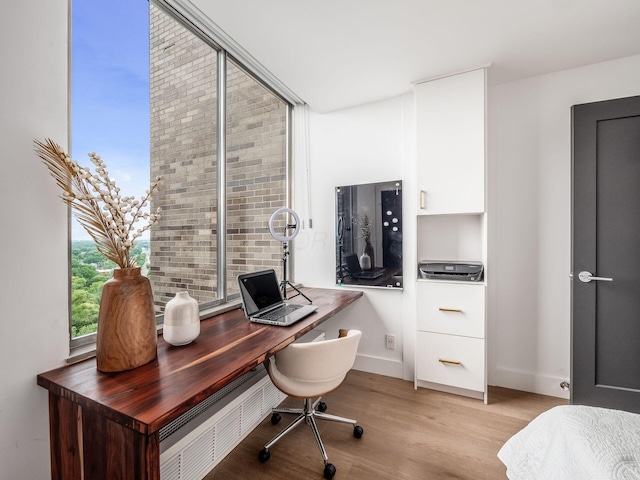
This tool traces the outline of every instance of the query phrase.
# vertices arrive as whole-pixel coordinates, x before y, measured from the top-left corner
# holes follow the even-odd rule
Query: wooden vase
[[[114,277],[104,284],[100,306],[98,322],[96,353],[98,370],[105,372],[117,372],[133,369],[154,360],[157,354],[157,336],[153,296],[149,280],[140,274],[141,268],[114,269]]]

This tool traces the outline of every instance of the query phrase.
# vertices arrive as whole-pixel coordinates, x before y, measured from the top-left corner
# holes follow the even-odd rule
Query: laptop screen
[[[357,254],[353,253],[345,256],[346,265],[347,269],[350,274],[358,274],[362,271]]]
[[[257,272],[238,276],[239,287],[246,315],[251,316],[263,309],[278,304],[282,302],[282,296],[274,269]]]

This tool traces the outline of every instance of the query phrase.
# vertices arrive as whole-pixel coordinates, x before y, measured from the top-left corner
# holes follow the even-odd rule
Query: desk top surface
[[[202,321],[200,335],[193,343],[182,347],[173,347],[158,337],[158,358],[148,364],[129,371],[114,373],[99,372],[96,368],[95,358],[40,374],[37,378],[38,384],[54,394],[68,399],[99,414],[145,434],[155,432],[235,379],[255,367],[362,296],[360,291],[306,288],[302,290],[318,308],[317,312],[291,326],[283,327],[256,324],[248,321],[239,308]],[[300,296],[291,301],[306,303]]]

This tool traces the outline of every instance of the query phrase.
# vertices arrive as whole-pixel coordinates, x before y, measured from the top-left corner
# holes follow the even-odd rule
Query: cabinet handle
[[[419,193],[419,208],[422,209],[426,209],[426,191],[424,190],[420,190]]]
[[[439,311],[445,312],[449,312],[462,313],[462,311],[461,309],[457,309],[445,308],[441,307],[440,306]]]
[[[441,358],[437,359],[440,363],[454,365],[462,365],[462,362],[460,361],[449,360]]]

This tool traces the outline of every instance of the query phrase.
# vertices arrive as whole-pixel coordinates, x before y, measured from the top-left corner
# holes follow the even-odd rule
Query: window
[[[149,188],[149,28],[148,2],[143,1],[116,0],[108,2],[96,2],[88,0],[73,0],[72,7],[71,71],[71,155],[82,165],[91,166],[86,154],[96,151],[109,167],[110,176],[125,193],[140,196]],[[98,253],[92,240],[82,227],[74,220],[71,224],[71,313],[70,334],[72,339],[95,333],[102,286],[115,266]],[[148,269],[149,237],[138,242],[139,261]]]
[[[286,131],[287,105],[232,61],[227,63],[227,181],[227,292],[234,293],[238,292],[236,280],[238,275],[261,268],[274,268],[280,265],[282,253],[280,244],[272,238],[268,230],[268,220],[275,210],[286,205],[286,152],[287,136]]]
[[[151,279],[155,302],[159,310],[180,290],[188,290],[190,295],[201,303],[210,304],[218,298],[217,281],[217,129],[217,51],[151,3],[150,55],[151,59],[151,176],[163,175],[165,181],[155,198],[155,204],[163,209],[160,220],[151,230]]]
[[[134,179],[143,186],[134,190],[123,184],[122,191],[138,196],[147,189],[151,178],[162,175],[165,180],[152,202],[151,209],[162,208],[161,219],[139,245],[152,286],[157,313],[161,316],[165,304],[179,291],[187,290],[205,309],[237,297],[236,277],[241,273],[266,268],[277,268],[281,263],[281,244],[270,237],[267,225],[270,215],[278,208],[286,205],[288,188],[287,179],[291,105],[205,34],[175,12],[170,2],[164,1],[123,0],[97,3],[89,0],[73,0],[72,73],[72,155],[94,151],[101,155],[110,168],[134,141],[138,147],[130,151],[122,165],[122,179]],[[110,75],[126,77],[134,70],[141,85],[143,75],[147,90],[131,88],[97,77],[94,63],[99,60],[104,63]],[[147,35],[143,55],[118,46],[129,45],[127,29],[134,29],[133,21]],[[78,329],[80,319],[74,306],[72,314],[72,347],[91,341],[90,331]],[[76,276],[100,255],[84,253],[82,262],[72,259],[73,283],[86,287]],[[94,298],[98,299],[102,284],[109,276],[112,265],[94,265],[99,279],[92,283]],[[110,112],[110,123],[94,129],[91,119],[99,109]],[[130,97],[122,104],[112,100],[128,93],[147,98],[147,102]],[[72,251],[78,250],[81,231],[73,227]],[[133,4],[141,13],[132,20],[129,13]],[[91,313],[97,323],[98,303],[94,303]],[[83,77],[95,83],[81,89]],[[105,32],[105,38],[98,41],[95,33]],[[128,126],[130,118],[136,121],[135,130]],[[71,301],[79,295],[74,287]],[[87,48],[86,57],[78,52]]]

